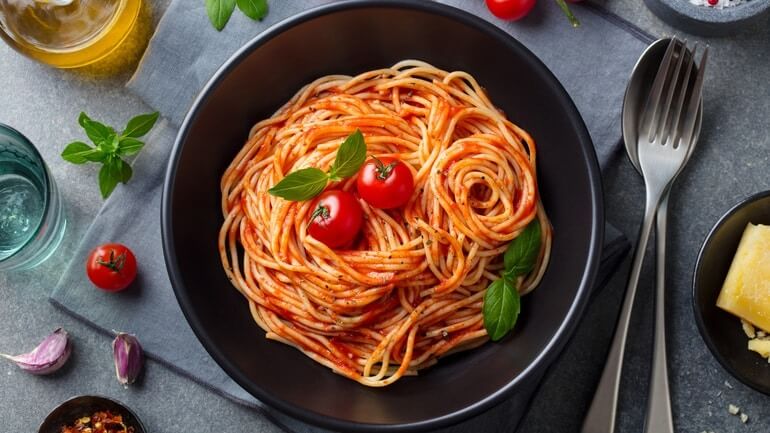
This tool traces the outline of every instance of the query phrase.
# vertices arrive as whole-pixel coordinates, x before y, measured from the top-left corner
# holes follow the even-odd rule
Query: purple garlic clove
[[[71,344],[69,341],[67,332],[61,328],[57,328],[52,334],[47,337],[32,351],[28,353],[14,356],[4,354],[0,354],[0,356],[9,360],[17,364],[20,368],[33,374],[43,375],[55,372],[65,364],[71,353]]]
[[[120,332],[113,341],[113,350],[116,373],[118,381],[124,385],[132,384],[137,378],[141,372],[143,361],[143,352],[138,340],[134,335],[124,333]]]

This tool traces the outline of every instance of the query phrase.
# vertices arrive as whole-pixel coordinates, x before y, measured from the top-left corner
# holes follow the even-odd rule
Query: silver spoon
[[[645,422],[645,433],[674,433],[667,370],[665,332],[665,259],[667,223],[667,210],[669,191],[665,191],[656,218],[656,279],[655,302],[655,326],[653,356],[653,361]],[[634,68],[625,93],[622,111],[622,129],[624,142],[628,156],[637,171],[641,174],[637,150],[638,137],[637,122],[644,103],[643,95],[647,95],[657,69],[663,57],[670,38],[662,38],[650,45],[640,57]],[[702,119],[702,99],[696,119],[693,142],[689,149],[686,162],[690,157],[699,137]]]
[[[637,150],[643,144],[635,130],[636,140],[626,142],[628,151],[638,170],[642,168],[647,198],[645,217],[633,262],[625,298],[606,365],[582,428],[583,433],[614,433],[618,393],[627,331],[640,270],[649,233],[660,202],[667,197],[669,187],[688,159],[702,113],[701,99],[702,73],[692,73],[693,57],[682,42],[666,40],[643,54],[632,75],[641,75],[640,83],[627,92],[625,109],[634,107],[638,115],[629,117],[624,113],[624,139],[628,125],[635,125],[640,118],[645,129],[645,156],[640,163]],[[647,432],[663,433],[667,427],[673,433],[670,411],[670,401],[667,391],[667,377],[665,372],[656,367],[655,377],[664,381],[650,387],[655,391],[648,408],[648,416],[656,418],[655,424],[647,423]],[[662,363],[655,363],[665,368],[665,346],[660,350],[659,343],[665,344],[665,328],[658,327],[661,338],[656,338],[656,353],[662,356]],[[652,92],[643,88],[645,73],[641,72],[648,68],[655,75],[654,84],[647,86]],[[663,61],[644,58],[657,50],[659,45],[666,50]],[[673,142],[685,148],[670,147]],[[688,88],[681,88],[682,82],[687,83]],[[668,107],[678,107],[671,112]],[[655,101],[651,107],[649,101]]]

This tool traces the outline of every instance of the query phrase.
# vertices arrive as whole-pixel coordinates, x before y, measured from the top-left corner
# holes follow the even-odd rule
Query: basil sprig
[[[126,183],[133,176],[131,167],[122,157],[133,155],[139,152],[145,144],[139,138],[147,134],[155,124],[159,116],[158,112],[143,114],[130,119],[123,131],[119,134],[111,127],[94,120],[81,111],[78,121],[79,125],[84,129],[87,136],[94,143],[93,147],[81,141],[76,141],[67,145],[61,155],[64,160],[76,164],[83,164],[89,162],[103,163],[98,176],[100,191],[103,198],[107,198],[119,183]]]
[[[338,181],[356,174],[366,158],[366,146],[362,133],[357,128],[354,133],[350,134],[338,149],[335,159],[328,173],[316,168],[305,168],[290,173],[268,191],[272,195],[292,201],[301,201],[310,199],[321,193],[329,181]]]
[[[205,0],[206,10],[212,24],[219,32],[224,28],[232,15],[236,6],[245,15],[253,20],[261,20],[267,15],[268,11],[267,0]]]
[[[504,264],[505,268],[501,279],[493,281],[488,287],[484,297],[482,313],[485,327],[492,341],[497,341],[504,337],[514,327],[520,312],[520,297],[516,285],[517,278],[530,273],[533,269],[540,250],[541,227],[536,217],[508,246],[504,255]]]

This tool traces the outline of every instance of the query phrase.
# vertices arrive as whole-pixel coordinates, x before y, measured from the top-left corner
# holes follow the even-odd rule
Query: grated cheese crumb
[[[749,418],[747,414],[743,413],[740,414],[740,419],[742,423],[746,424]]]
[[[756,331],[753,325],[749,322],[743,319],[741,319],[742,328],[744,332],[747,336],[749,338],[754,338],[757,336]]]
[[[732,404],[729,404],[728,408],[728,412],[732,415],[736,415],[739,413],[740,409],[740,408]]]

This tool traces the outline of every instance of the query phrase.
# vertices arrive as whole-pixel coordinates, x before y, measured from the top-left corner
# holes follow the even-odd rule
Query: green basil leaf
[[[113,133],[108,140],[101,142],[97,147],[105,153],[109,155],[115,154],[118,148],[120,139],[117,134]]]
[[[245,15],[254,20],[260,20],[264,18],[268,13],[268,9],[267,0],[237,0],[237,6]]]
[[[267,191],[271,194],[292,201],[300,201],[309,199],[316,196],[323,191],[328,181],[328,175],[319,169],[315,168],[306,168],[290,173],[274,186]]]
[[[133,172],[132,167],[122,159],[119,158],[115,160],[119,162],[117,162],[117,169],[119,173],[119,181],[125,184],[131,179]]]
[[[76,164],[82,164],[89,161],[94,162],[103,161],[107,156],[100,149],[94,148],[83,142],[76,141],[71,143],[66,146],[61,155],[64,160]]]
[[[527,274],[532,271],[540,251],[541,237],[541,229],[539,221],[536,217],[508,246],[504,255],[505,276],[514,279],[519,276]]]
[[[213,26],[219,31],[223,29],[229,20],[233,12],[236,5],[236,0],[206,0],[205,2],[208,16]]]
[[[129,120],[126,127],[120,136],[125,137],[132,137],[136,138],[141,137],[148,133],[152,128],[156,122],[159,116],[159,112],[154,112],[152,113],[144,114],[136,116]]]
[[[485,294],[483,304],[483,317],[484,325],[492,341],[497,341],[504,337],[515,325],[520,312],[520,297],[511,279],[505,277],[491,283]]]
[[[366,159],[366,145],[362,134],[358,128],[355,132],[348,136],[339,148],[329,172],[329,177],[334,181],[340,180],[355,175]]]
[[[109,158],[100,169],[99,176],[99,186],[102,197],[106,199],[113,191],[122,178],[121,167],[119,161],[121,159]]]
[[[130,137],[124,137],[119,139],[118,145],[116,151],[118,155],[122,156],[126,156],[135,154],[139,152],[144,146],[144,142],[143,142],[136,138]]]
[[[85,131],[87,135],[95,145],[99,146],[103,143],[112,141],[116,134],[113,128],[91,119],[83,112],[81,112],[79,117],[78,122]]]

